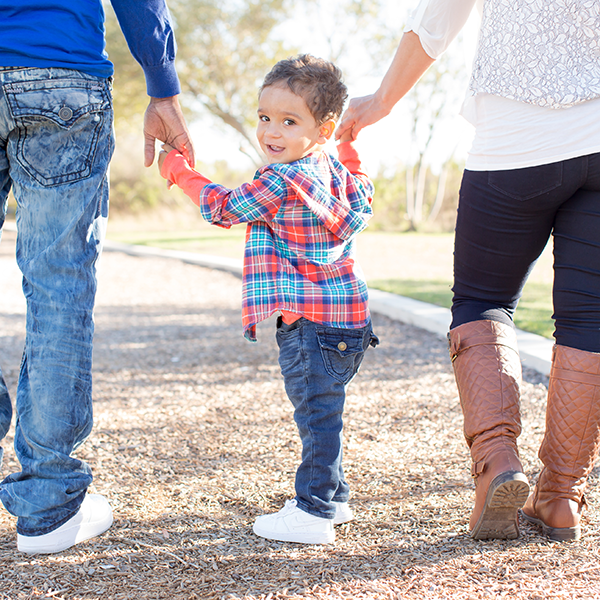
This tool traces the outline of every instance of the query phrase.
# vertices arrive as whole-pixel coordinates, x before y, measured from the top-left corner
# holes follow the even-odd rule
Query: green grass
[[[154,247],[164,249],[210,254],[237,258],[242,256],[245,236],[245,228],[240,226],[233,227],[229,230],[221,228],[207,226],[193,230],[171,231],[138,231],[132,232],[116,230],[109,233],[109,238],[114,241],[130,244]]]
[[[546,337],[551,339],[554,328],[552,318],[551,285],[544,283],[528,282],[525,287],[514,318],[516,326],[520,329]],[[421,280],[386,279],[369,281],[370,287],[444,307],[450,308],[452,298],[451,281],[429,280],[425,279]]]

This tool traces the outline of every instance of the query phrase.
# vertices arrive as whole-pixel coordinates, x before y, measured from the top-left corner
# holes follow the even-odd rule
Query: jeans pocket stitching
[[[548,183],[543,187],[525,195],[516,193],[515,190],[509,190],[499,185],[492,182],[492,177],[498,173],[508,174],[508,171],[490,171],[488,174],[488,184],[491,188],[512,199],[522,201],[530,200],[548,193],[560,187],[563,182],[563,167],[562,163],[552,163],[548,165],[541,165],[524,169],[530,172],[535,169],[539,170],[543,168],[551,167],[558,170],[552,174],[552,181]]]
[[[43,187],[50,187],[77,182],[87,178],[91,175],[97,150],[100,133],[106,121],[105,115],[99,115],[98,121],[88,128],[89,141],[86,145],[88,150],[80,157],[79,169],[74,169],[66,173],[41,173],[27,158],[28,153],[26,144],[29,136],[27,134],[27,127],[21,127],[17,144],[17,154],[16,159],[24,170]],[[87,113],[90,115],[95,113]]]
[[[335,379],[345,384],[349,382],[356,374],[362,360],[364,340],[364,330],[360,329],[356,330],[355,334],[353,330],[343,330],[343,334],[333,331],[329,332],[324,328],[319,328],[316,332],[319,345],[325,368],[328,374]],[[340,350],[338,344],[343,341],[346,345],[345,350]],[[333,343],[335,338],[338,343]]]
[[[112,105],[109,91],[105,84],[84,80],[53,80],[49,82],[24,82],[5,85],[5,91],[9,107],[18,131],[16,154],[16,160],[29,175],[42,186],[47,187],[76,182],[85,179],[91,175],[98,147],[99,136],[109,123],[112,127]],[[48,149],[42,146],[43,142],[56,147],[58,139],[73,147],[75,139],[81,145],[70,164],[65,164],[64,155],[55,147],[56,159],[52,164],[47,160],[45,172],[39,169],[37,160],[32,162],[28,158],[29,152],[38,153],[47,150],[50,157],[53,148]],[[29,106],[26,100],[18,101],[19,95],[38,94],[48,92],[49,97],[48,104],[40,108]],[[60,116],[59,106],[69,108],[70,118],[63,120]],[[82,97],[76,93],[82,91],[86,95]]]

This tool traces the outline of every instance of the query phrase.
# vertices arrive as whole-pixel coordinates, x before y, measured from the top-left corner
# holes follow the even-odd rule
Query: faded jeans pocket
[[[23,81],[6,84],[3,89],[18,132],[16,159],[25,171],[41,185],[46,187],[75,182],[89,177],[92,171],[99,138],[104,129],[105,121],[112,120],[112,104],[109,80],[75,78]]]
[[[371,326],[369,325],[364,328],[356,329],[342,329],[327,327],[316,327],[316,333],[326,371],[333,378],[345,384],[349,383],[356,374],[364,357],[364,353],[371,338]]]

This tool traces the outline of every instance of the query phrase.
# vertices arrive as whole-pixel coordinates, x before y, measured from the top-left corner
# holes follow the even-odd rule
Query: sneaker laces
[[[291,500],[286,500],[284,507],[278,512],[278,516],[282,517],[293,511],[297,508],[297,502],[296,498]]]

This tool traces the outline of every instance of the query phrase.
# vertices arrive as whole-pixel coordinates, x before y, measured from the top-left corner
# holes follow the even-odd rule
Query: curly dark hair
[[[282,82],[286,84],[293,93],[304,98],[310,111],[319,126],[330,119],[337,121],[343,110],[344,103],[348,96],[347,89],[342,80],[342,73],[340,69],[329,61],[307,54],[303,54],[279,61],[266,76],[259,92],[259,96],[265,88]]]

